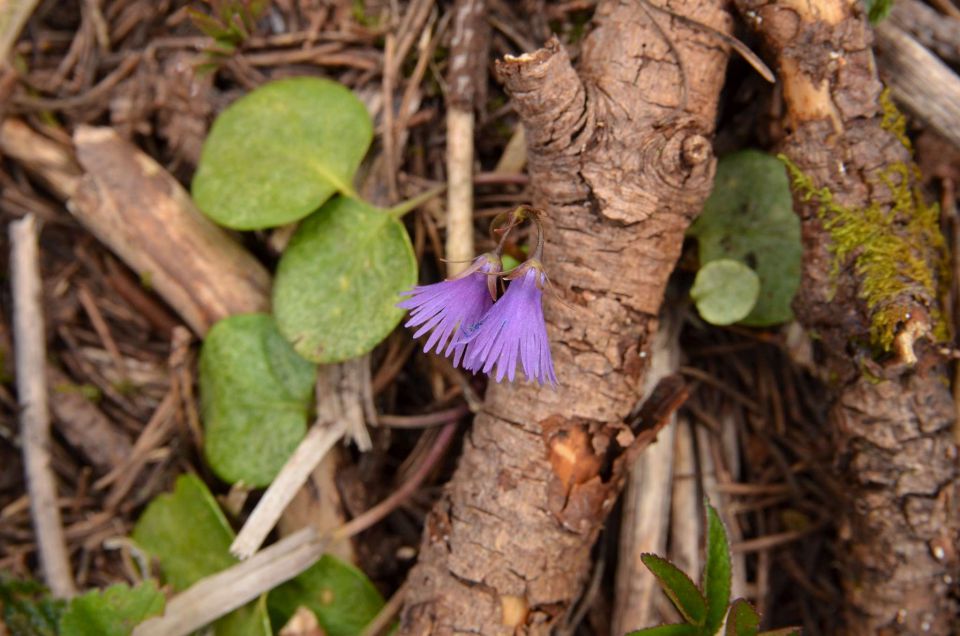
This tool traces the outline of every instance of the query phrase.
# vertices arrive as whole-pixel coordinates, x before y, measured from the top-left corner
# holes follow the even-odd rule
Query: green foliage
[[[167,582],[178,592],[203,578],[234,565],[237,561],[228,551],[235,535],[207,487],[194,475],[184,475],[178,479],[173,493],[159,496],[150,504],[134,528],[133,540],[158,560]],[[267,607],[279,625],[285,623],[301,605],[313,610],[328,636],[354,636],[383,608],[384,601],[374,586],[361,571],[330,556],[325,556],[297,577],[222,618],[214,624],[217,636],[270,636],[272,632]],[[48,636],[41,631],[37,636]]]
[[[719,161],[714,186],[701,214],[689,229],[689,234],[697,238],[700,262],[705,267],[716,260],[731,259],[749,265],[759,279],[759,294],[743,316],[732,321],[752,326],[770,326],[788,321],[792,318],[791,301],[799,286],[802,250],[799,221],[793,211],[789,182],[782,163],[770,155],[754,150],[745,150],[722,157]],[[743,278],[754,278],[743,270]],[[738,306],[737,315],[745,309]],[[744,296],[738,303],[747,303]]]
[[[749,603],[742,599],[738,599],[731,605],[729,613],[726,628],[726,636],[752,636],[758,633],[760,617],[756,611]]]
[[[405,312],[396,307],[401,292],[412,287],[417,282],[417,263],[407,232],[394,215],[353,198],[337,197],[302,222],[279,262],[273,290],[273,306],[278,328],[301,356],[318,363],[333,363],[359,356],[371,350],[397,325]]]
[[[377,615],[384,605],[384,599],[366,576],[359,570],[326,554],[320,561],[297,577],[272,591],[267,602],[272,616],[277,619],[274,623],[285,624],[300,605],[314,611],[320,625],[328,636],[356,636]]]
[[[269,4],[269,0],[207,0],[211,10],[211,15],[192,8],[187,10],[192,21],[204,34],[214,39],[217,46],[213,53],[224,55],[229,54],[249,37],[257,21]]]
[[[889,13],[893,8],[894,0],[864,0],[864,4],[867,11],[868,17],[871,23],[876,23],[886,18]]]
[[[701,579],[701,588],[706,598],[706,618],[704,624],[705,634],[715,634],[721,625],[728,606],[731,588],[731,570],[730,553],[725,528],[715,509],[707,503],[707,534],[706,559]]]
[[[234,537],[233,532],[215,500],[203,482],[193,475],[187,474],[178,479],[173,493],[162,495],[153,500],[134,527],[133,538],[140,546],[158,560],[167,582],[177,591],[181,591],[201,579],[234,565],[237,561],[228,551]],[[243,606],[215,623],[215,631],[218,636],[271,636],[264,603],[261,599]]]
[[[316,374],[315,366],[298,355],[277,330],[272,318],[265,314],[237,315],[220,321],[210,330],[205,339],[199,361],[201,407],[205,432],[205,455],[211,467],[224,480],[232,483],[239,482],[255,487],[267,486],[296,447],[305,433]]]
[[[192,186],[193,196],[199,208],[219,224],[236,229],[257,229],[278,226],[304,218],[319,207],[336,192],[351,194],[353,177],[372,140],[372,124],[364,105],[346,88],[334,82],[318,78],[300,77],[270,82],[236,101],[217,118],[205,143]]]
[[[165,599],[154,582],[148,580],[133,588],[122,584],[113,585],[104,590],[94,590],[72,599],[67,610],[60,620],[60,636],[128,636],[135,626],[152,616],[162,613],[165,605]]]
[[[699,627],[687,624],[667,624],[634,631],[629,633],[628,636],[698,636],[701,632]]]
[[[66,609],[65,602],[50,597],[47,589],[42,585],[34,581],[22,581],[10,578],[5,575],[0,575],[0,614],[3,624],[11,634],[19,636],[57,636],[60,617]]]
[[[690,291],[690,295],[696,303],[698,311],[706,321],[716,325],[728,325],[743,319],[748,315],[755,304],[760,291],[760,280],[756,273],[746,265],[736,260],[722,259],[709,262],[700,268]]]
[[[690,578],[667,560],[652,554],[642,554],[641,559],[644,564],[658,579],[663,590],[680,612],[687,623],[698,626],[704,625],[706,617],[706,606],[704,597]]]
[[[691,579],[666,560],[651,554],[642,554],[641,559],[647,568],[655,575],[663,590],[687,622],[683,624],[672,624],[653,627],[632,632],[627,636],[713,636],[718,633],[726,617],[725,636],[798,636],[800,631],[794,628],[758,633],[760,618],[755,609],[744,600],[738,599],[731,606],[729,600],[731,588],[731,563],[729,546],[725,529],[715,509],[706,502],[706,520],[707,524],[706,557],[699,590]]]

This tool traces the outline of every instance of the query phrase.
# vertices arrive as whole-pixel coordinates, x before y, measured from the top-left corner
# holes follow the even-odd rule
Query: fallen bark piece
[[[849,488],[848,514],[841,527],[842,546],[837,552],[845,588],[847,634],[953,634],[957,626],[960,524],[957,449],[950,433],[955,414],[943,363],[932,345],[948,337],[939,300],[947,278],[945,246],[939,230],[939,211],[925,202],[902,117],[877,79],[870,29],[858,3],[841,0],[778,3],[767,0],[736,0],[743,15],[761,33],[778,62],[791,132],[782,145],[792,180],[795,212],[801,217],[804,246],[803,279],[793,306],[800,323],[817,334],[817,362],[834,389],[830,414],[838,464]]]
[[[545,294],[545,313],[560,385],[557,391],[522,382],[490,386],[485,407],[467,438],[457,471],[426,521],[419,562],[409,576],[400,634],[547,634],[559,626],[590,572],[590,550],[624,482],[600,471],[605,462],[631,455],[618,442],[628,443],[624,422],[641,395],[647,356],[667,280],[680,251],[685,228],[701,207],[712,185],[714,163],[710,142],[727,53],[711,30],[729,33],[732,24],[720,1],[687,0],[669,3],[669,10],[711,29],[698,28],[644,2],[600,2],[595,15],[597,28],[584,42],[579,75],[556,39],[542,49],[500,62],[497,69],[525,126],[534,206],[543,210],[547,241],[543,264],[562,301]],[[573,451],[573,466],[559,457]]]
[[[118,136],[112,129],[80,126],[74,134],[78,160],[86,173],[73,194],[68,207],[78,220],[140,275],[144,283],[157,291],[198,335],[203,335],[213,323],[230,315],[266,311],[269,306],[270,277],[264,267],[229,236],[200,213],[180,184],[155,161]]]
[[[37,177],[59,198],[66,199],[72,196],[82,177],[82,170],[79,166],[73,153],[63,145],[35,131],[23,121],[7,117],[0,127],[0,150],[5,155],[16,160],[31,173]]]
[[[896,100],[912,115],[949,141],[956,147],[960,149],[960,78],[952,70],[906,32],[895,24],[886,21],[876,26],[877,46],[877,60],[885,80],[889,85]]]
[[[908,32],[924,46],[949,63],[960,63],[960,19],[954,16],[944,15],[920,0],[896,0],[888,18],[889,22]]]

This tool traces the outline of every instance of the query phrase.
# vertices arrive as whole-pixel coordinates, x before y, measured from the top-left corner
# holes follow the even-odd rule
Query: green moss
[[[864,301],[869,314],[871,343],[883,351],[890,351],[899,326],[909,318],[904,301],[910,299],[924,299],[932,302],[938,299],[938,280],[944,280],[947,275],[945,242],[939,230],[939,206],[927,204],[915,183],[919,183],[919,170],[913,165],[893,164],[881,173],[879,179],[890,190],[893,202],[888,206],[873,202],[865,208],[845,208],[836,203],[829,189],[816,187],[812,179],[787,158],[780,155],[789,170],[794,190],[803,201],[815,201],[819,204],[818,215],[831,238],[834,277],[851,258],[859,281],[859,297]],[[939,308],[929,307],[935,338],[940,341],[949,339],[949,330]],[[891,115],[889,119],[885,108],[883,126],[907,144],[903,123]]]
[[[77,385],[69,383],[62,383],[54,386],[54,391],[58,393],[76,393],[93,403],[99,403],[102,398],[102,393],[100,389],[94,385],[88,383]]]
[[[882,111],[881,128],[886,131],[894,135],[906,149],[913,151],[912,143],[906,132],[906,119],[893,102],[889,88],[886,88],[882,91],[879,99]]]

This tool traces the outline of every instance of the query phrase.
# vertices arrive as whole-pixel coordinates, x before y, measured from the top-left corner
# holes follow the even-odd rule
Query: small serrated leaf
[[[728,607],[731,588],[731,561],[725,528],[716,510],[707,502],[707,541],[706,558],[702,577],[701,588],[706,598],[706,616],[703,634],[715,634],[721,626]]]
[[[760,616],[752,606],[745,599],[737,599],[731,606],[727,617],[726,632],[726,636],[757,636],[760,620]]]
[[[641,559],[644,564],[657,578],[664,592],[670,599],[688,623],[699,626],[704,624],[706,613],[706,606],[704,597],[690,578],[670,562],[654,554],[642,554]]]
[[[94,590],[72,599],[60,622],[60,636],[128,636],[135,626],[152,616],[162,613],[165,606],[165,598],[153,581],[148,580],[133,588],[122,584],[113,585],[103,590]]]
[[[736,260],[722,259],[709,262],[700,268],[690,292],[702,317],[708,322],[715,325],[728,325],[741,320],[749,314],[757,300],[760,289],[759,279],[755,272],[746,265]]]
[[[633,631],[626,636],[699,636],[701,632],[699,627],[687,624],[669,624]]]

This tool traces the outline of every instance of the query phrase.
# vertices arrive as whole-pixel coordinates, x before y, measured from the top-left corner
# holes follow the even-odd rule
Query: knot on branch
[[[665,138],[658,135],[652,136],[652,142],[645,147],[645,161],[656,168],[656,175],[663,184],[677,190],[686,192],[691,190],[708,189],[712,183],[715,164],[711,141],[685,122],[665,134]]]

